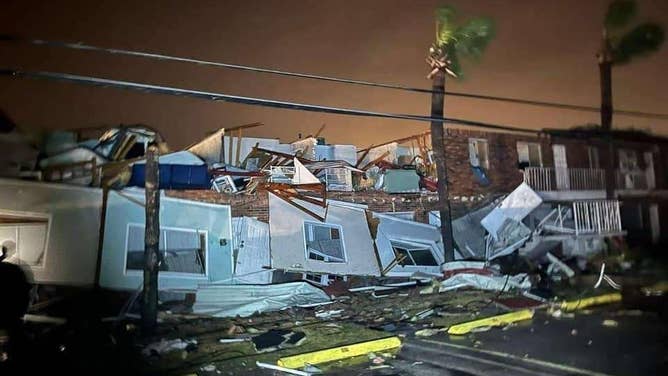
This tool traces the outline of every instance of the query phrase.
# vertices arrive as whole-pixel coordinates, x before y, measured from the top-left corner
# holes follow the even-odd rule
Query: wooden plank
[[[237,132],[237,140],[235,157],[234,166],[239,166],[240,160],[240,156],[242,140],[242,129],[238,129]]]
[[[365,170],[371,166],[385,159],[390,153],[391,152],[387,151],[385,153],[373,160],[367,163],[364,167],[360,168],[361,170]]]

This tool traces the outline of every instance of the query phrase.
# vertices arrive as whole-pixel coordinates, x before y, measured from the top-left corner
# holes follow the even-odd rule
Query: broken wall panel
[[[518,222],[521,222],[527,215],[540,206],[542,200],[538,194],[529,187],[526,183],[522,183],[512,192],[493,210],[486,216],[481,221],[482,226],[496,239],[501,228],[508,219]]]
[[[380,222],[377,229],[376,244],[381,265],[381,269],[389,276],[399,276],[406,277],[418,272],[433,274],[440,274],[440,266],[444,261],[443,247],[439,227],[401,219],[393,216],[380,213],[374,213],[374,218],[378,218]]]
[[[90,285],[94,283],[103,192],[99,189],[47,183],[0,179],[0,243],[13,253],[8,260],[19,264],[31,273],[35,282],[41,284]]]
[[[301,202],[306,209],[325,216],[323,222],[292,204],[270,193],[269,198],[272,267],[285,270],[342,275],[365,275],[376,276],[380,274],[371,236],[367,222],[365,210],[349,206],[337,205],[331,202],[325,211],[315,205]]]
[[[160,205],[160,234],[159,247],[164,261],[159,274],[159,289],[193,289],[200,283],[230,279],[233,271],[232,246],[231,209],[226,205],[217,205],[165,197],[162,195]],[[142,271],[132,259],[142,258],[143,227],[145,223],[144,191],[139,189],[127,189],[122,191],[111,191],[108,198],[102,254],[100,284],[104,287],[115,289],[135,290],[141,286],[143,279]]]
[[[233,283],[238,284],[267,284],[272,283],[273,270],[267,269],[271,263],[269,247],[269,225],[254,218],[246,217],[238,217],[232,219],[233,223],[233,246],[235,258],[235,265]]]

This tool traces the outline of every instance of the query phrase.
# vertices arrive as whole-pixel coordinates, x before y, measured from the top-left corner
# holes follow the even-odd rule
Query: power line
[[[396,114],[363,110],[317,105],[242,96],[156,85],[86,76],[55,72],[31,72],[8,68],[0,68],[0,75],[70,82],[94,86],[110,87],[157,94],[163,94],[175,96],[182,96],[208,100],[286,109],[354,116],[372,117],[429,122],[433,121],[470,126],[481,128],[529,133],[539,133],[539,131],[516,127],[455,118],[442,118],[408,114]]]
[[[293,72],[235,64],[224,63],[191,58],[173,56],[155,53],[100,47],[87,44],[24,38],[11,35],[0,35],[0,40],[9,41],[23,42],[35,45],[56,47],[99,52],[168,61],[182,62],[215,67],[262,73],[349,84],[431,94],[436,93],[443,93],[447,95],[480,100],[499,101],[527,105],[556,108],[576,111],[593,112],[600,112],[599,107],[577,105],[543,101],[504,97],[451,91],[443,92],[394,84],[382,83]],[[616,114],[621,115],[668,120],[668,114],[654,113],[630,110],[613,110]]]

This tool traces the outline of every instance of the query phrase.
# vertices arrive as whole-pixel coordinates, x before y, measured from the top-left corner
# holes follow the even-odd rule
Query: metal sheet
[[[305,282],[293,282],[284,284],[262,285],[218,285],[214,284],[198,286],[196,297],[196,301],[193,307],[193,313],[211,315],[217,317],[249,316],[256,312],[265,312],[281,310],[292,306],[330,302],[329,297],[325,292]]]

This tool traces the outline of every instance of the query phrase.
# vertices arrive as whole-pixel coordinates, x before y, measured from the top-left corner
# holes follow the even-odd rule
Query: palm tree
[[[659,49],[664,39],[664,32],[660,25],[650,22],[645,22],[629,29],[631,22],[636,14],[636,0],[612,0],[609,5],[604,21],[601,48],[597,55],[600,75],[601,105],[601,129],[605,132],[608,145],[608,164],[606,170],[606,194],[608,199],[613,199],[615,182],[613,149],[612,144],[612,118],[613,114],[612,93],[612,67],[628,63],[634,58],[649,54]]]
[[[456,10],[451,7],[441,7],[436,12],[436,38],[429,51],[427,62],[432,69],[428,76],[432,81],[432,95],[431,118],[442,118],[444,113],[445,85],[446,75],[456,79],[462,76],[461,67],[459,59],[467,57],[476,58],[480,57],[494,34],[494,28],[491,20],[484,18],[475,18],[461,24],[456,24]],[[447,171],[444,141],[444,129],[442,121],[431,121],[431,140],[438,181],[437,188],[440,206],[441,232],[444,248],[446,262],[454,261],[454,245],[452,233],[450,209],[447,182]]]

